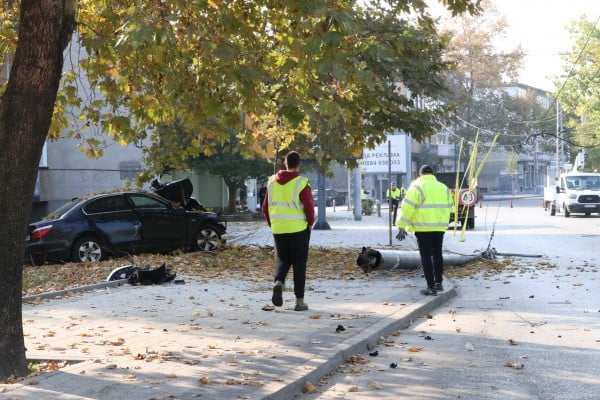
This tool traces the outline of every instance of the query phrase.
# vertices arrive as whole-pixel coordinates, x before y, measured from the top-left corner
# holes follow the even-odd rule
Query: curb
[[[350,356],[368,351],[368,344],[377,343],[380,336],[387,336],[399,330],[407,328],[418,318],[424,314],[433,310],[457,295],[456,287],[453,288],[434,298],[426,298],[412,305],[412,309],[407,313],[406,309],[397,312],[389,317],[383,319],[351,338],[347,342],[341,343],[330,350],[318,355],[306,364],[294,367],[294,371],[310,371],[306,373],[293,373],[290,382],[286,384],[278,383],[271,383],[265,387],[266,392],[272,392],[260,400],[289,400],[299,395],[307,381],[314,383],[346,361]],[[271,389],[268,386],[279,386]],[[393,322],[389,323],[390,318]]]
[[[82,292],[92,291],[92,290],[108,288],[123,286],[124,284],[128,283],[128,279],[123,279],[119,280],[111,281],[91,285],[76,287],[59,291],[49,292],[44,293],[37,295],[22,297],[22,302],[24,303],[33,302],[39,299],[52,299]]]

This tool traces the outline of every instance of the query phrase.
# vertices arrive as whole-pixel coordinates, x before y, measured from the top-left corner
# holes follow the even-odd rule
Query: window
[[[100,198],[92,201],[84,207],[84,212],[88,214],[93,214],[113,212],[126,211],[131,209],[124,196],[121,195],[117,196],[109,196]]]
[[[138,173],[142,171],[141,165],[138,161],[132,160],[134,161],[124,161],[120,162],[119,168],[121,172],[120,171],[120,176],[122,180],[134,180]]]
[[[135,209],[166,209],[167,205],[157,199],[141,194],[134,194],[129,196],[134,204]]]

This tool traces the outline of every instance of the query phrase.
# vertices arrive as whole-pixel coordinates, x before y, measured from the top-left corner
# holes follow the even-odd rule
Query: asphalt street
[[[600,260],[597,248],[600,243],[600,217],[552,217],[541,208],[536,199],[520,199],[512,202],[490,202],[489,208],[479,210],[477,231],[467,234],[466,241],[475,242],[478,235],[494,233],[492,244],[500,251],[530,255],[543,254],[542,258],[528,257],[505,257],[515,267],[497,275],[484,275],[453,279],[458,294],[427,316],[420,318],[396,337],[393,343],[376,347],[339,367],[317,385],[317,392],[303,398],[324,400],[337,399],[462,399],[475,400],[534,399],[579,400],[600,398]],[[450,236],[449,246],[458,246]]]

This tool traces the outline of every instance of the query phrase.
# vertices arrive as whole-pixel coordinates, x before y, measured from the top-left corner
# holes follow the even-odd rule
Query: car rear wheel
[[[211,224],[201,225],[198,235],[196,245],[197,249],[204,251],[213,251],[217,249],[219,245],[221,240],[221,236],[217,228]]]
[[[89,236],[85,236],[77,239],[74,243],[72,253],[72,260],[75,262],[94,262],[101,261],[104,257],[104,250],[99,240],[93,237]]]

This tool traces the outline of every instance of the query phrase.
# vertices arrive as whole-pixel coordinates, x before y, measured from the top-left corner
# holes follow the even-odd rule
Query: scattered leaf
[[[375,389],[380,389],[384,386],[381,383],[373,381],[374,382],[369,382],[369,386]]]
[[[307,394],[312,394],[317,392],[317,387],[313,384],[312,383],[307,381],[304,386],[302,390],[302,393]]]

